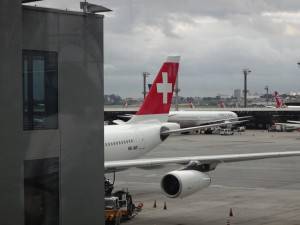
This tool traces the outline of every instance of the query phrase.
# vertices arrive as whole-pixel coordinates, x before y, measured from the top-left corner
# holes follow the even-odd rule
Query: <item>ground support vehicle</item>
[[[108,225],[119,225],[122,217],[122,213],[119,204],[119,198],[114,196],[109,196],[111,197],[106,197],[104,198],[105,208],[105,224]]]

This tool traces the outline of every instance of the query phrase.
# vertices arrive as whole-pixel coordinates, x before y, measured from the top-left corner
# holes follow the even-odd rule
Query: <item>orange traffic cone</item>
[[[165,200],[163,209],[166,210],[167,210],[167,207],[166,202]]]
[[[156,208],[157,206],[156,201],[155,199],[153,206],[153,208]]]
[[[226,225],[230,225],[231,223],[230,224],[230,219],[227,219],[227,221]]]

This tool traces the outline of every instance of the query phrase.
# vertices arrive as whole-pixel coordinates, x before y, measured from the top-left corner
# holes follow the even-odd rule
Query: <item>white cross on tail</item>
[[[166,72],[162,72],[162,76],[163,82],[161,83],[157,83],[157,91],[158,93],[162,93],[163,95],[163,104],[167,104],[168,102],[168,93],[172,93],[172,83],[168,83],[168,73]]]

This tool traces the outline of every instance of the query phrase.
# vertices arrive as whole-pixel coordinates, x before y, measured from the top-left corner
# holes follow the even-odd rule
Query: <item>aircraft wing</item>
[[[198,126],[185,128],[170,130],[162,131],[161,134],[180,134],[186,132],[188,132],[201,129],[217,127],[232,124],[236,124],[248,121],[246,120],[242,121],[238,121],[226,122],[228,121],[221,123],[217,123],[205,125]]]
[[[142,168],[153,167],[161,166],[169,164],[181,164],[188,165],[194,162],[198,163],[199,165],[204,164],[208,165],[212,164],[216,165],[220,163],[228,163],[246,161],[263,159],[272,158],[289,157],[296,156],[300,156],[300,151],[285,151],[281,152],[272,152],[258,153],[236,154],[213,155],[203,156],[176,157],[165,158],[161,158],[139,159],[131,160],[109,161],[105,161],[104,166],[106,172],[111,172],[125,169],[133,167],[138,167]]]
[[[204,125],[209,124],[218,123],[226,121],[228,122],[235,121],[240,121],[240,123],[249,121],[248,120],[244,120],[242,121],[239,119],[248,119],[253,117],[251,116],[245,116],[241,117],[233,118],[225,119],[211,120],[204,123],[198,124],[200,125]]]
[[[218,123],[226,121],[237,121],[241,119],[248,119],[254,117],[252,116],[245,116],[241,117],[233,118],[225,119],[211,120],[204,123],[199,124],[199,125],[203,125],[215,123]],[[122,118],[129,119],[133,117],[133,114],[125,114],[123,115],[118,115],[119,118]],[[169,117],[171,117],[174,115],[169,115]],[[249,120],[247,120],[242,121],[245,122]],[[120,120],[115,120],[118,121]],[[300,121],[299,122],[300,124]]]
[[[289,120],[286,122],[293,124],[300,124],[300,121],[295,121]]]

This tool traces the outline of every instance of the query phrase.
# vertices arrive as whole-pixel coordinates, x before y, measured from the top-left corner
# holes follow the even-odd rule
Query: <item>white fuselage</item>
[[[287,108],[292,109],[300,109],[300,106],[296,105],[290,105],[288,106],[287,107]]]
[[[104,126],[104,153],[105,161],[125,160],[138,158],[154,148],[162,142],[160,135],[161,123],[143,123],[139,124],[130,124],[114,125]]]
[[[174,122],[179,123],[181,128],[191,127],[196,126],[213,121],[218,120],[234,119],[238,118],[237,114],[233,112],[229,111],[173,111],[169,113],[168,122]]]
[[[162,123],[158,121],[147,121],[149,122],[135,123],[127,123],[119,125],[112,125],[104,126],[104,153],[105,161],[127,160],[138,158],[158,146],[163,140],[160,135],[161,129],[166,123]],[[186,111],[178,111],[174,112],[170,112],[168,122],[177,123],[182,127],[198,126],[209,121],[231,119],[237,118],[236,113],[230,112]],[[168,127],[170,127],[169,123]]]

